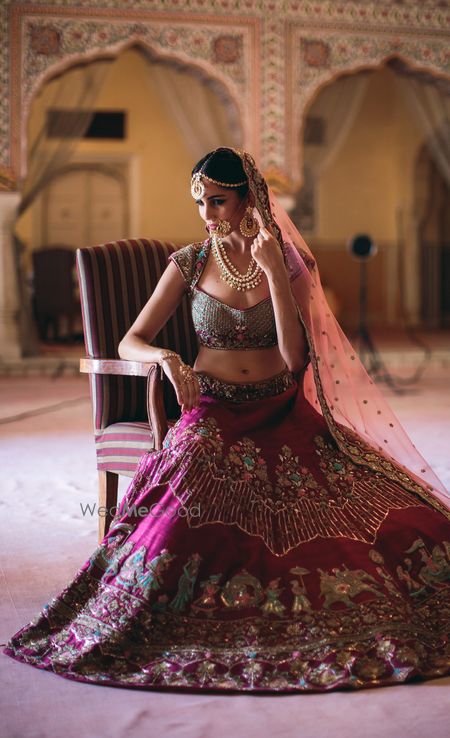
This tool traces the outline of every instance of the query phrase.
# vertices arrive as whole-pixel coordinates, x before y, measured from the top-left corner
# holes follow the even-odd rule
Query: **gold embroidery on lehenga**
[[[400,597],[390,597],[392,583],[386,586],[386,569],[378,580],[364,569],[334,568],[329,571],[290,567],[299,586],[289,590],[282,576],[263,582],[244,568],[220,585],[221,574],[212,574],[198,585],[205,595],[208,583],[212,585],[204,600],[207,609],[192,606],[202,598],[197,598],[186,612],[158,607],[164,597],[167,604],[169,590],[149,592],[149,599],[143,599],[139,587],[130,589],[108,582],[102,567],[84,571],[35,620],[8,643],[8,647],[29,662],[88,682],[150,686],[199,686],[241,690],[280,689],[306,690],[342,686],[356,687],[401,682],[410,676],[441,676],[450,669],[450,646],[447,635],[450,624],[450,587],[447,583],[450,560],[450,542],[435,543],[432,549],[419,537],[405,551],[412,573],[423,580],[424,596],[412,598],[406,586]],[[178,588],[183,608],[191,601],[201,555],[191,553],[183,566],[179,556],[162,549],[151,561],[161,560],[163,555],[183,572]],[[367,561],[384,568],[384,556],[375,549],[369,549]],[[311,607],[313,580],[319,578],[321,604]],[[238,611],[247,608],[257,610],[253,616]]]
[[[163,549],[157,556],[147,563],[145,561],[147,550],[145,546],[141,546],[127,557],[121,565],[116,577],[116,581],[121,585],[137,594],[143,598],[147,598],[152,591],[160,589],[162,582],[162,575],[174,557],[167,549]],[[105,573],[111,573],[109,566]]]
[[[375,563],[380,565],[375,567],[378,575],[382,580],[384,586],[388,593],[394,597],[401,597],[402,595],[393,578],[386,568],[383,566],[384,562],[384,558],[379,552],[372,548],[369,552],[369,558]]]
[[[218,422],[212,415],[198,420],[170,435],[160,457],[160,465],[152,477],[154,483],[162,484],[167,480],[175,497],[183,504],[187,498],[199,514],[194,517],[187,508],[186,523],[192,528],[218,523],[237,526],[249,534],[260,536],[272,553],[280,557],[299,544],[317,537],[345,537],[373,544],[379,528],[390,510],[423,504],[411,493],[382,474],[354,464],[334,443],[320,436],[314,437],[320,472],[313,472],[305,466],[286,444],[282,447],[272,480],[266,462],[252,438],[244,437],[232,444],[227,454]]]
[[[255,606],[263,599],[263,589],[261,584],[258,579],[244,569],[234,576],[222,587],[221,598],[222,602],[229,608],[239,608]]]
[[[291,610],[293,614],[305,611],[310,611],[312,608],[311,603],[307,596],[306,586],[303,581],[303,576],[310,574],[310,571],[302,567],[297,566],[290,569],[290,572],[300,577],[300,579],[291,580],[291,589],[294,596]]]
[[[271,581],[265,591],[266,597],[266,601],[261,608],[262,612],[267,615],[275,615],[282,616],[286,610],[286,606],[281,603],[279,597],[284,588],[279,587],[280,577]]]
[[[431,551],[422,539],[419,537],[405,553],[411,555],[418,553],[420,557],[421,565],[420,569],[417,575],[418,580],[424,585],[429,588],[438,589],[446,584],[450,579],[450,543],[445,541],[442,548],[436,543]],[[405,559],[407,561],[412,565],[411,559]]]
[[[90,570],[95,566],[105,570],[114,563],[116,559],[124,554],[127,549],[121,549],[124,543],[134,529],[135,526],[128,523],[120,523],[116,525],[113,523],[109,531],[108,538],[103,540],[94,552],[89,559],[88,569]],[[131,544],[131,548],[128,544],[128,551],[131,551],[133,544]]]
[[[222,575],[221,573],[212,575],[206,580],[201,582],[202,593],[191,605],[191,610],[194,614],[203,613],[209,618],[219,607],[217,603],[216,596],[220,591],[220,587],[219,582]]]
[[[328,608],[337,602],[341,602],[350,607],[356,606],[352,599],[362,592],[371,592],[375,597],[379,597],[383,596],[375,579],[369,574],[362,570],[349,570],[345,565],[342,570],[335,568],[332,569],[332,574],[318,569],[320,576],[321,593],[324,598],[324,607]]]
[[[173,600],[169,603],[171,608],[177,611],[183,611],[192,599],[194,587],[196,581],[201,560],[201,556],[198,554],[193,554],[189,559],[187,563],[183,568],[183,573],[179,580],[177,593]]]
[[[408,474],[392,462],[376,453],[358,434],[335,421],[328,407],[324,394],[318,367],[320,356],[316,355],[309,330],[299,309],[298,313],[304,329],[308,344],[311,363],[313,370],[315,383],[322,412],[332,435],[339,447],[354,463],[365,466],[381,473],[387,478],[400,484],[405,490],[410,491],[425,501],[450,519],[450,511],[423,486],[419,484]],[[379,415],[382,411],[377,411]],[[431,485],[428,490],[432,490]]]

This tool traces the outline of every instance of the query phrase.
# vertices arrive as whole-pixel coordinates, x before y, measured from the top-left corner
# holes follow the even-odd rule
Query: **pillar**
[[[0,360],[12,360],[21,358],[22,354],[20,335],[19,316],[20,306],[16,262],[14,251],[13,230],[21,197],[21,192],[0,192]]]

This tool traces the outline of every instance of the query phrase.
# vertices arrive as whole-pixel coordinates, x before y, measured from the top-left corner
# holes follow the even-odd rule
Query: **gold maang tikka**
[[[191,193],[192,197],[196,200],[200,199],[204,196],[205,192],[205,187],[202,181],[202,176],[201,172],[197,172],[192,176],[191,183]]]
[[[216,180],[206,175],[200,171],[198,171],[192,175],[191,182],[191,195],[196,200],[201,199],[205,193],[205,187],[202,178],[221,187],[226,188],[236,188],[248,183],[248,179],[237,183],[227,183]]]

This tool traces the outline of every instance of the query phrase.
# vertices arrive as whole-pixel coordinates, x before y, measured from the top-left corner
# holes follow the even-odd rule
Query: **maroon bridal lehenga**
[[[201,394],[200,406],[182,415],[166,436],[162,450],[144,455],[105,538],[60,594],[44,606],[35,619],[13,635],[3,651],[11,657],[68,678],[89,683],[152,689],[229,690],[244,692],[298,692],[379,686],[450,674],[450,516],[446,493],[427,466],[416,471],[400,462],[409,458],[413,464],[420,457],[347,344],[324,304],[323,314],[305,299],[320,282],[310,255],[293,240],[284,249],[286,265],[310,347],[309,364],[296,375],[286,370],[258,383],[228,383],[199,371]],[[202,342],[208,341],[204,300],[196,286],[209,253],[209,241],[182,248],[174,257],[201,312]],[[235,315],[236,335],[229,340],[262,340],[261,304]],[[325,331],[329,344],[319,343]],[[291,234],[282,228],[287,243]]]

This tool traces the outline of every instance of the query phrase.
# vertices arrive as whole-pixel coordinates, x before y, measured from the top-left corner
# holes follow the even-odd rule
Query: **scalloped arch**
[[[44,85],[78,66],[83,66],[107,59],[115,60],[124,52],[130,49],[136,49],[147,56],[192,75],[206,82],[222,100],[230,116],[230,122],[234,128],[240,127],[243,142],[249,137],[248,124],[243,108],[242,98],[232,81],[224,75],[209,62],[191,58],[187,55],[180,52],[167,52],[142,39],[138,38],[125,40],[97,50],[69,55],[48,67],[45,71],[36,77],[22,101],[22,107],[20,121],[20,140],[19,170],[22,180],[26,177],[28,160],[28,136],[27,127],[29,118],[34,100]]]
[[[298,97],[296,109],[298,118],[297,128],[293,130],[292,143],[292,159],[293,165],[292,178],[296,190],[302,185],[303,142],[303,133],[307,114],[313,102],[323,89],[331,85],[339,78],[367,70],[373,71],[387,65],[393,60],[397,60],[401,62],[410,70],[419,74],[425,73],[431,77],[444,80],[450,82],[450,76],[445,70],[437,69],[426,63],[421,63],[406,53],[389,52],[389,53],[380,54],[378,58],[366,61],[356,60],[350,61],[343,67],[324,70],[310,81],[303,89],[303,94]],[[295,112],[293,124],[295,120]]]

